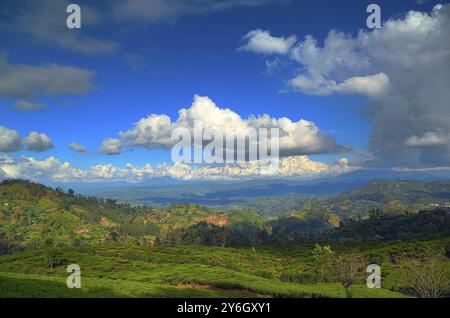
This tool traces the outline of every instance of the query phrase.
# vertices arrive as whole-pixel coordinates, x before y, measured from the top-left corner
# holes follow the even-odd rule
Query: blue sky
[[[53,156],[62,162],[66,161],[81,169],[89,169],[92,165],[109,163],[122,168],[127,163],[140,166],[149,163],[153,165],[170,161],[170,152],[163,149],[146,149],[130,146],[119,155],[112,156],[100,153],[99,148],[105,138],[118,138],[118,132],[129,130],[134,123],[150,114],[166,114],[175,120],[181,107],[189,108],[196,94],[208,97],[221,107],[229,107],[243,118],[253,115],[268,114],[274,118],[287,117],[293,121],[304,119],[315,123],[322,132],[335,138],[337,143],[354,148],[353,152],[346,154],[309,154],[311,159],[330,164],[340,157],[354,158],[356,153],[367,153],[374,122],[362,114],[369,106],[368,97],[363,94],[311,94],[301,90],[291,90],[286,82],[307,67],[288,58],[271,54],[263,55],[237,49],[247,43],[243,38],[249,31],[258,29],[270,32],[273,37],[287,37],[295,34],[299,43],[308,35],[312,35],[321,47],[329,31],[334,29],[355,37],[360,29],[370,32],[366,26],[366,6],[374,1],[249,1],[254,5],[248,6],[239,2],[227,9],[208,9],[204,12],[194,3],[195,10],[181,9],[171,17],[122,17],[113,11],[120,1],[101,1],[96,3],[79,1],[83,15],[85,6],[97,13],[98,22],[82,24],[82,29],[63,32],[75,32],[81,42],[87,36],[103,41],[115,42],[119,46],[114,50],[87,54],[67,45],[62,45],[50,36],[32,32],[25,26],[21,32],[0,24],[0,48],[9,65],[47,66],[53,64],[75,67],[93,73],[90,89],[78,95],[64,93],[50,94],[40,92],[30,101],[47,105],[46,109],[35,111],[20,111],[13,107],[19,98],[6,94],[0,95],[0,124],[25,136],[32,131],[42,132],[50,137],[54,148],[40,152],[18,151],[6,153],[11,157],[31,156],[39,160]],[[410,9],[430,13],[438,1],[428,1],[421,4],[415,1],[377,1],[382,9],[382,19],[402,19]],[[21,23],[20,16],[34,14],[32,6],[28,9],[9,1],[2,5],[0,20]],[[74,141],[88,148],[87,153],[77,153],[67,147]],[[275,71],[268,71],[264,62],[278,60],[281,64]],[[57,11],[56,20],[65,18],[67,13]],[[43,1],[30,1],[37,9]],[[419,139],[424,135],[410,133]],[[205,9],[209,6],[210,1],[204,1]],[[434,160],[441,167],[445,162]],[[39,19],[40,11],[36,10],[35,16]]]

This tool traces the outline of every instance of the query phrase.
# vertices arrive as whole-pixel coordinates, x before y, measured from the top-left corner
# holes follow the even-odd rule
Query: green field
[[[344,289],[337,283],[326,283],[316,284],[283,282],[280,278],[286,272],[301,272],[308,269],[308,260],[301,257],[286,256],[277,251],[210,247],[180,247],[144,248],[125,246],[109,246],[93,249],[65,248],[61,255],[65,263],[52,269],[48,267],[46,257],[47,250],[34,250],[0,257],[0,297],[345,297]],[[406,297],[400,293],[383,289],[369,289],[363,285],[356,285],[351,288],[353,297]],[[67,289],[65,282],[67,276],[65,264],[79,263],[82,273],[82,289]]]

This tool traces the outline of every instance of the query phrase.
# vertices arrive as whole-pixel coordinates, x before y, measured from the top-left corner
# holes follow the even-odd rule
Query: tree
[[[56,266],[62,265],[65,261],[65,259],[64,259],[61,251],[57,248],[52,248],[48,250],[47,257],[47,263],[48,267],[52,269]]]
[[[75,191],[72,189],[68,189],[68,193],[70,196],[74,196],[75,195]]]
[[[319,274],[320,276],[320,280],[322,283],[325,282],[325,277],[327,270],[330,266],[332,262],[333,258],[335,254],[331,247],[329,245],[323,246],[323,247],[318,244],[315,244],[315,246],[313,250],[313,260],[316,265],[317,265]]]
[[[359,281],[362,277],[365,261],[361,255],[353,253],[346,255],[341,255],[335,258],[334,265],[334,270],[338,280],[344,288],[347,298],[351,298],[350,287],[355,283]]]
[[[440,260],[437,256],[433,256],[423,263],[417,260],[409,260],[405,266],[407,279],[411,286],[420,298],[439,298],[448,291],[450,278],[448,267],[445,266],[445,260]]]

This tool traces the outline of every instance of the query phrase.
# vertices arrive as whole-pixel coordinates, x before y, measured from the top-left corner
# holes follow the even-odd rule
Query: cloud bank
[[[0,179],[11,178],[20,178],[32,180],[60,182],[84,182],[88,183],[105,182],[140,182],[155,178],[167,177],[180,180],[225,180],[253,178],[281,178],[292,177],[308,179],[336,175],[353,171],[359,168],[349,164],[348,160],[344,158],[331,165],[311,160],[306,156],[295,156],[281,159],[279,169],[275,170],[267,170],[258,162],[239,164],[214,166],[210,165],[195,166],[178,163],[171,166],[165,164],[157,165],[154,169],[149,163],[139,167],[128,163],[123,167],[118,167],[111,164],[98,164],[84,170],[73,167],[69,162],[62,162],[53,156],[43,160],[38,160],[32,157],[23,157],[15,159],[5,155],[0,155]]]

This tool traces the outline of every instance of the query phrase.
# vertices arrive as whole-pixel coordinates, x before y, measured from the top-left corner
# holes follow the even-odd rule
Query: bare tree
[[[342,285],[344,287],[347,298],[351,298],[350,287],[355,283],[362,279],[363,270],[366,263],[364,259],[361,255],[354,253],[346,255],[341,255],[337,256],[334,262],[334,270],[338,280]]]
[[[406,275],[409,283],[420,298],[439,298],[448,290],[450,281],[449,270],[438,257],[432,257],[423,263],[417,260],[410,260],[406,266]]]

